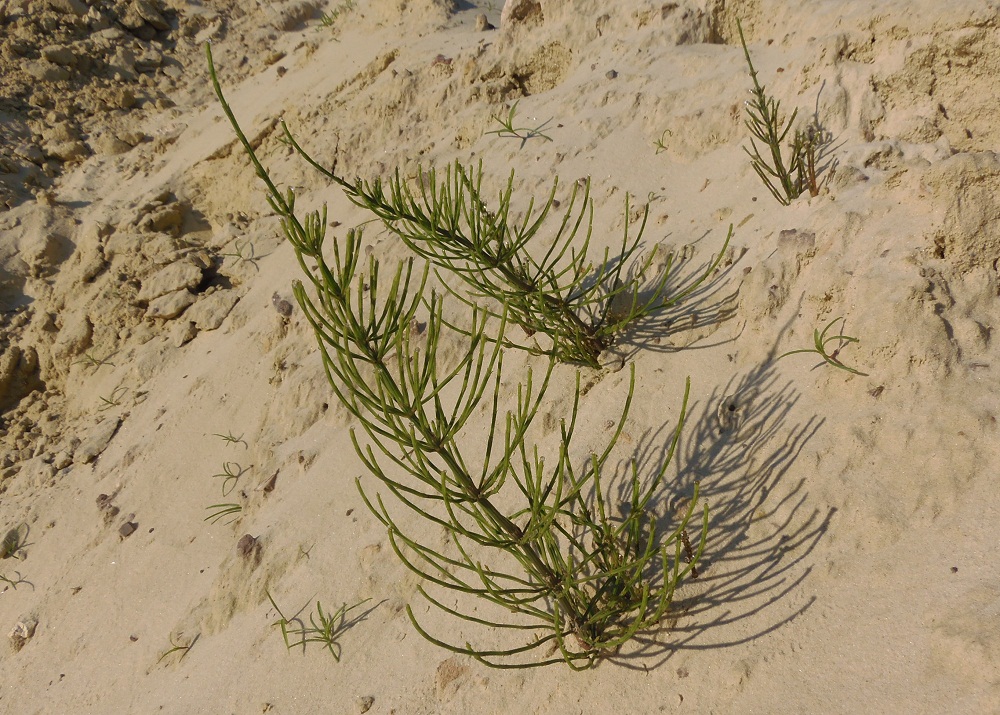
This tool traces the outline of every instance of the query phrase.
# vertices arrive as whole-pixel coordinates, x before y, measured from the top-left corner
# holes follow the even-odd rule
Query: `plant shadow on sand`
[[[741,256],[733,253],[731,243],[723,248],[724,255],[719,265],[712,271],[712,264],[720,257],[717,251],[695,263],[695,258],[686,256],[692,245],[701,244],[708,236],[707,231],[696,243],[678,247],[659,245],[653,248],[667,251],[676,262],[670,269],[670,275],[664,288],[669,303],[675,295],[684,297],[667,306],[653,318],[636,322],[626,327],[616,339],[616,350],[626,361],[641,352],[658,353],[672,353],[709,345],[691,345],[713,333],[736,314],[739,287],[726,289]],[[639,291],[639,301],[649,299],[650,293],[648,288]]]
[[[659,630],[639,635],[610,661],[627,668],[648,670],[663,664],[677,651],[720,648],[749,642],[788,623],[806,611],[817,598],[793,593],[802,588],[812,569],[809,556],[828,529],[836,508],[830,508],[825,514],[810,504],[804,478],[790,487],[777,486],[825,421],[818,416],[794,427],[786,424],[799,395],[791,384],[777,387],[773,366],[762,366],[716,390],[700,408],[693,406],[675,460],[679,474],[656,509],[663,533],[677,528],[675,514],[684,509],[697,481],[700,485],[700,498],[710,505],[708,540],[698,566],[699,575],[679,591]],[[637,452],[640,471],[648,472],[664,456],[660,430],[646,437]],[[735,638],[712,641],[711,632],[721,629],[730,634],[738,621],[746,621]]]

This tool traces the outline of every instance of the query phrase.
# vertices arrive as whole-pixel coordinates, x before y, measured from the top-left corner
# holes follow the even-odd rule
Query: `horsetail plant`
[[[490,649],[444,641],[428,632],[406,606],[412,625],[430,642],[496,667],[531,667],[563,662],[579,670],[612,653],[641,630],[657,626],[670,606],[676,586],[692,575],[706,540],[708,512],[703,508],[697,549],[690,548],[686,530],[696,523],[698,489],[676,524],[662,531],[652,509],[679,439],[687,404],[688,387],[664,462],[652,477],[644,480],[632,459],[624,503],[608,504],[605,469],[624,427],[634,391],[634,366],[621,416],[604,449],[580,462],[571,447],[582,396],[579,373],[571,413],[559,428],[557,459],[546,463],[531,430],[557,360],[553,349],[540,379],[529,369],[520,385],[503,382],[505,325],[518,310],[507,301],[489,311],[473,303],[469,324],[458,333],[468,345],[456,360],[441,349],[456,327],[444,319],[442,296],[422,297],[429,269],[415,270],[413,259],[398,265],[389,282],[381,279],[377,260],[360,265],[360,233],[349,230],[342,244],[334,243],[330,262],[323,255],[326,226],[325,208],[297,219],[292,192],[281,193],[263,168],[222,94],[208,49],[209,71],[222,107],[264,184],[310,287],[296,282],[294,295],[315,332],[331,388],[362,427],[350,430],[354,447],[365,466],[400,505],[445,530],[449,553],[427,545],[404,529],[385,499],[356,480],[362,499],[387,530],[391,546],[404,564],[425,579],[419,591],[430,604],[464,621],[525,637],[515,645]],[[435,211],[437,225],[454,225],[462,214],[501,233],[506,230],[476,201],[447,205],[455,196],[444,192]],[[514,614],[518,621],[475,615],[461,597],[457,606],[445,604],[441,593],[456,592]],[[488,423],[484,448],[468,428],[470,419],[483,413]],[[453,176],[456,191],[479,185],[457,167]],[[417,338],[411,327],[418,314],[426,318],[425,332]],[[547,295],[540,286],[532,299],[544,305]]]

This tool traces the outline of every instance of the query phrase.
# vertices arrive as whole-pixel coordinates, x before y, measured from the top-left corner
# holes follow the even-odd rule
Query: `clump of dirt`
[[[187,109],[213,101],[205,67],[204,44],[213,41],[223,82],[255,74],[282,58],[280,51],[247,57],[245,47],[271,44],[281,33],[300,28],[318,12],[315,0],[277,0],[264,6],[243,6],[236,0],[221,0],[208,7],[179,0],[0,0],[0,251],[0,493],[25,464],[37,462],[42,480],[71,463],[80,441],[69,422],[82,410],[124,409],[134,401],[148,369],[137,357],[148,343],[149,364],[156,363],[157,335],[178,348],[202,331],[216,330],[245,292],[244,280],[256,267],[251,239],[232,216],[209,216],[200,187],[169,181],[132,201],[82,202],[70,187],[87,175],[122,181],[145,174],[151,162],[177,138],[176,120]],[[129,393],[118,384],[127,377],[133,381]]]
[[[159,0],[119,0],[109,3],[85,3],[80,0],[14,0],[0,5],[0,210],[11,208],[46,187],[69,166],[95,154],[117,154],[126,152],[145,138],[129,115],[150,108],[161,110],[173,104],[167,95],[172,80],[180,76],[181,65],[170,57],[180,26],[177,13]]]

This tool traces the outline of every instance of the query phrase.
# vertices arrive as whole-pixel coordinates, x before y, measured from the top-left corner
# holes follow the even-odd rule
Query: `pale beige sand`
[[[477,13],[500,25],[500,4],[415,0],[360,0],[329,29],[318,18],[337,2],[118,3],[103,13],[132,29],[84,42],[103,21],[76,0],[0,1],[4,70],[0,236],[3,419],[0,527],[31,526],[23,558],[0,561],[0,574],[28,581],[0,593],[0,629],[38,624],[22,649],[0,646],[0,712],[19,713],[498,713],[983,713],[1000,711],[998,348],[992,332],[1000,321],[1000,173],[997,77],[1000,37],[996,3],[715,1],[610,3],[540,0],[540,12],[496,30],[476,31]],[[271,298],[289,299],[299,267],[210,90],[202,44],[210,38],[231,103],[277,181],[297,187],[303,209],[329,202],[333,237],[369,219],[278,142],[277,120],[284,118],[302,144],[352,178],[479,160],[494,183],[516,170],[518,197],[544,196],[553,181],[592,177],[597,249],[620,240],[625,193],[652,206],[645,241],[690,248],[686,271],[705,265],[735,223],[730,262],[684,311],[701,319],[633,352],[639,391],[622,446],[626,452],[663,437],[675,423],[685,376],[692,377],[692,407],[667,494],[685,494],[697,478],[712,513],[701,578],[685,586],[663,627],[586,674],[560,667],[499,672],[434,647],[413,630],[403,609],[408,602],[434,632],[490,647],[492,635],[428,609],[352,484],[363,473],[347,433],[351,423],[326,383],[311,331],[297,306],[286,320]],[[753,175],[743,150],[742,105],[749,83],[734,28],[741,17],[762,80],[787,108],[817,114],[835,139],[821,194],[782,208]],[[317,647],[286,653],[266,590],[286,609],[372,599],[370,614],[341,637],[341,663]],[[622,406],[629,371],[591,373],[578,440],[582,452],[597,445]],[[839,356],[870,376],[852,376],[805,355],[774,357],[810,344],[813,331],[839,315],[859,340]],[[545,124],[550,141],[499,138],[491,117],[516,99],[525,125]],[[569,410],[573,369],[558,369],[545,407],[549,424]],[[407,255],[390,235],[371,225],[366,239],[386,264]],[[207,505],[239,499],[245,509],[235,523],[205,523]],[[214,477],[228,460],[248,469],[228,499]],[[401,524],[433,544],[441,532],[400,512]],[[259,564],[236,553],[244,533],[260,539]],[[535,362],[510,355],[511,376]],[[241,435],[246,445],[228,445],[213,433]],[[188,654],[160,655],[197,637]]]

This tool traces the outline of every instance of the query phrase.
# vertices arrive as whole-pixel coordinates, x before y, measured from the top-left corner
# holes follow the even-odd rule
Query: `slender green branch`
[[[489,309],[482,299],[489,299],[505,308],[508,320],[520,326],[532,344],[517,343],[505,338],[505,345],[554,356],[556,360],[598,367],[600,355],[634,324],[677,305],[713,275],[732,236],[732,226],[720,252],[705,272],[683,293],[671,292],[672,266],[669,262],[660,276],[651,275],[653,253],[633,266],[629,263],[638,253],[648,217],[648,204],[635,235],[630,236],[628,199],[625,205],[626,224],[618,252],[605,251],[597,263],[588,254],[593,229],[589,179],[582,187],[575,183],[553,237],[542,240],[541,232],[556,203],[558,180],[554,182],[547,199],[536,212],[533,198],[519,223],[511,219],[514,176],[512,172],[492,209],[484,194],[482,165],[473,171],[457,163],[447,168],[440,182],[435,171],[422,173],[414,189],[396,172],[388,182],[356,180],[352,183],[323,167],[301,147],[283,124],[284,139],[312,166],[340,186],[351,201],[374,214],[415,253],[435,266],[445,290],[469,306]],[[451,275],[459,278],[471,291],[471,297],[454,289]],[[535,259],[528,247],[538,244],[545,254]],[[549,336],[550,344],[539,344],[537,335]]]
[[[213,512],[203,521],[209,521],[213,524],[228,516],[233,516],[233,518],[226,522],[227,525],[233,522],[242,511],[242,505],[238,503],[222,503],[211,505],[205,509]]]

